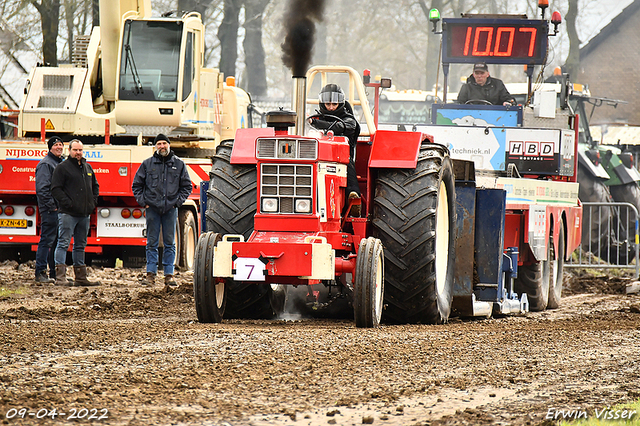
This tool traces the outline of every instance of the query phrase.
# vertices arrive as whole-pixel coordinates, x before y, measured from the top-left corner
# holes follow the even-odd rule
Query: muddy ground
[[[166,288],[159,282],[153,289],[140,286],[141,269],[90,268],[90,277],[101,279],[101,287],[88,288],[37,286],[33,281],[33,264],[8,261],[0,265],[0,424],[217,425],[470,425],[474,424],[549,425],[564,415],[595,417],[608,407],[640,398],[640,296],[624,294],[627,277],[566,274],[563,306],[557,310],[493,319],[460,320],[455,318],[445,325],[386,325],[374,330],[356,329],[350,320],[287,319],[268,321],[233,320],[217,324],[200,324],[196,321],[190,273],[178,273],[179,288]]]

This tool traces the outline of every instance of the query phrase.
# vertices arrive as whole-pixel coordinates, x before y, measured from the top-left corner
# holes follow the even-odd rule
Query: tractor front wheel
[[[354,286],[354,310],[355,322],[357,327],[368,328],[377,327],[380,323],[382,313],[384,289],[384,262],[382,244],[378,239],[369,237],[365,239],[361,240],[356,261],[355,279]]]
[[[213,276],[213,258],[214,248],[221,239],[221,235],[217,233],[208,232],[201,235],[199,239],[195,252],[193,283],[195,304],[198,321],[202,323],[217,323],[221,322],[224,314],[226,302],[226,280],[222,279],[218,279]]]

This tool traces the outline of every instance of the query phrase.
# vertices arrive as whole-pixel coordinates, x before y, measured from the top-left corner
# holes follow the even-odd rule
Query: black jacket
[[[470,75],[467,79],[467,83],[463,85],[458,94],[457,103],[464,104],[470,100],[485,100],[490,102],[494,105],[503,105],[504,102],[508,101],[515,105],[515,101],[513,97],[506,88],[502,80],[491,77],[488,77],[486,83],[482,86],[477,84],[473,75]]]
[[[349,102],[345,101],[345,104],[334,111],[330,111],[325,108],[324,104],[320,104],[320,110],[321,116],[313,121],[312,126],[317,129],[328,130],[333,131],[335,136],[344,136],[348,138],[351,152],[351,158],[354,158],[355,148],[360,131],[360,126],[353,113],[353,110]],[[339,117],[342,121],[337,120],[332,117]]]
[[[189,177],[186,166],[183,161],[173,154],[170,150],[168,155],[164,157],[155,152],[153,156],[143,161],[136,173],[132,186],[132,190],[138,204],[143,207],[148,205],[163,214],[175,207],[180,207],[192,192],[192,183]]]
[[[51,186],[52,177],[54,170],[63,160],[60,156],[59,158],[50,151],[38,164],[35,170],[36,188],[36,192],[39,208],[41,212],[52,212],[58,210],[58,203],[52,195]]]
[[[85,158],[82,158],[80,164],[73,157],[69,157],[54,169],[52,178],[51,189],[53,196],[58,202],[60,212],[76,217],[88,216],[96,208],[99,192],[99,185],[93,170],[91,166],[87,163]]]

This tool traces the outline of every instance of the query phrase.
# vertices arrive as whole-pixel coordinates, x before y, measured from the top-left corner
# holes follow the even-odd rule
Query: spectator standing
[[[139,205],[145,207],[146,226],[147,230],[146,261],[146,276],[142,281],[142,285],[154,285],[158,267],[158,248],[160,232],[162,228],[163,248],[162,264],[163,268],[165,285],[176,286],[177,284],[173,278],[176,252],[175,247],[175,232],[178,210],[192,192],[193,187],[184,162],[171,151],[169,138],[163,134],[158,134],[154,141],[156,149],[153,156],[144,160],[135,175],[132,187],[132,191]]]
[[[72,255],[76,286],[92,286],[101,284],[87,280],[87,269],[85,263],[85,250],[90,223],[90,214],[96,208],[99,191],[99,186],[92,167],[88,164],[83,156],[83,145],[80,140],[76,139],[69,142],[69,157],[54,170],[51,187],[52,193],[59,206],[59,220],[58,241],[55,252],[56,285],[66,285],[66,255],[72,235],[74,239]]]
[[[63,142],[58,136],[53,136],[48,141],[48,153],[38,164],[35,171],[36,187],[36,193],[38,204],[38,209],[40,216],[40,238],[36,254],[35,271],[35,281],[38,283],[55,283],[55,264],[54,259],[55,245],[57,241],[58,225],[58,205],[51,192],[51,181],[54,169],[63,161],[62,155],[64,148]],[[49,275],[47,275],[47,265],[49,265]]]

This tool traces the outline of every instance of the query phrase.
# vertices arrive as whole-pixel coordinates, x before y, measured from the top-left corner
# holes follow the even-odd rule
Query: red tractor
[[[436,144],[426,135],[416,132],[377,131],[365,91],[365,85],[377,90],[391,80],[363,83],[359,75],[349,67],[312,68],[305,78],[296,79],[296,94],[306,94],[306,83],[320,75],[320,82],[347,80],[347,95],[363,123],[357,145],[356,168],[362,195],[361,200],[348,200],[345,193],[349,146],[347,137],[337,137],[330,133],[304,137],[305,107],[298,112],[277,111],[267,114],[268,128],[238,130],[235,141],[221,144],[213,161],[206,213],[208,232],[201,236],[196,251],[194,289],[198,319],[202,322],[219,322],[224,317],[272,317],[283,310],[287,286],[307,286],[308,303],[317,310],[345,298],[353,307],[356,325],[360,327],[375,327],[380,323],[386,298],[387,317],[399,322],[443,322],[449,317],[452,294],[454,239],[450,232],[455,222],[455,196],[452,164],[446,148]],[[360,201],[363,217],[344,217],[342,213]],[[294,126],[300,130],[291,135],[287,129]],[[297,105],[305,106],[306,100],[298,97]],[[309,105],[318,104],[317,100],[308,99]]]

